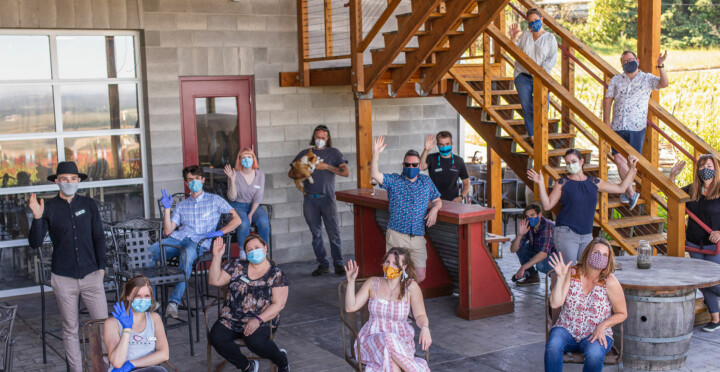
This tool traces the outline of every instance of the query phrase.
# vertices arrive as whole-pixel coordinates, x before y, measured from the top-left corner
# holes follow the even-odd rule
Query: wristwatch
[[[658,65],[655,67],[660,68],[664,68],[665,66],[663,63],[662,65]]]
[[[263,319],[259,316],[254,317],[260,322],[260,324],[264,323]]]

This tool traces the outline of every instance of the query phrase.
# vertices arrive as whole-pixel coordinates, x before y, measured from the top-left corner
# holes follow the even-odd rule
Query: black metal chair
[[[14,341],[12,337],[12,333],[17,310],[17,305],[9,306],[0,305],[0,343],[4,344],[2,348],[2,371],[10,372],[13,368],[13,357]]]
[[[52,252],[52,244],[48,242],[37,249],[35,260],[35,264],[41,295],[41,336],[42,344],[43,364],[47,364],[47,334],[59,340],[63,339],[58,333],[62,330],[59,328],[48,330],[46,326],[46,304],[45,287],[51,287],[50,279],[51,271],[51,261],[50,257]]]
[[[164,312],[167,301],[167,286],[183,282],[186,284],[185,301],[189,304],[189,292],[187,288],[188,281],[182,268],[167,265],[165,250],[166,245],[160,244],[160,262],[154,262],[151,246],[161,240],[161,222],[139,218],[134,218],[116,224],[112,227],[113,235],[117,249],[116,257],[121,266],[117,273],[119,281],[126,281],[137,275],[143,275],[149,278],[152,285],[162,287],[162,294],[161,298],[163,321],[167,322]],[[177,323],[166,325],[166,329],[172,329],[188,325],[191,355],[195,355],[192,334],[192,316],[191,309],[187,307],[187,321],[181,320]],[[185,259],[185,251],[180,249],[180,255]]]

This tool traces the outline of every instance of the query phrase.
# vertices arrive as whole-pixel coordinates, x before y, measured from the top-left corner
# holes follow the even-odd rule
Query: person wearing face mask
[[[263,198],[265,182],[265,174],[259,170],[259,165],[253,151],[249,148],[244,148],[239,151],[234,169],[230,164],[225,166],[224,171],[228,178],[228,191],[227,193],[230,204],[241,218],[242,222],[237,231],[237,241],[242,243],[249,234],[251,225],[255,225],[258,233],[265,241],[269,241],[270,227],[269,220],[264,208],[260,207]],[[242,259],[245,252],[241,252]]]
[[[521,266],[511,280],[519,286],[525,286],[540,283],[538,271],[547,274],[551,269],[549,265],[549,256],[556,251],[552,239],[552,231],[554,223],[542,216],[542,211],[540,206],[536,204],[530,204],[524,209],[523,214],[525,218],[522,222],[519,228],[516,236],[511,245],[510,250],[511,253],[517,253]]]
[[[335,176],[350,177],[348,162],[340,151],[332,146],[332,141],[328,127],[324,125],[319,125],[314,129],[310,144],[312,148],[312,152],[323,161],[317,164],[315,170],[312,174],[314,184],[304,180],[304,188],[306,192],[303,201],[303,214],[312,235],[312,245],[318,264],[317,269],[312,272],[312,276],[320,276],[329,272],[330,263],[327,258],[322,233],[322,225],[324,224],[329,240],[335,273],[339,275],[344,275],[341,240],[335,194]],[[294,172],[293,163],[305,155],[309,150],[302,150],[293,160],[290,164],[290,170],[287,175],[294,180],[304,177]]]
[[[468,194],[470,190],[470,181],[464,161],[462,157],[452,154],[452,134],[447,131],[440,131],[436,136],[428,135],[425,141],[425,146],[420,158],[420,168],[422,172],[427,169],[430,177],[441,195],[441,199],[456,202],[461,202]],[[428,154],[435,144],[435,139],[437,142],[439,153]],[[459,196],[458,178],[462,180],[462,191]]]
[[[667,52],[657,58],[657,66],[660,73],[660,77],[638,70],[639,61],[633,51],[624,51],[620,58],[622,66],[624,72],[613,77],[608,86],[604,100],[603,121],[624,140],[637,151],[641,154],[647,125],[648,105],[652,91],[661,89],[670,85],[664,63],[667,56]],[[623,155],[619,153],[616,149],[612,149],[613,160],[622,179],[628,171],[627,163]],[[629,209],[633,209],[637,203],[639,195],[630,184],[621,198],[621,202],[629,204]]]
[[[624,321],[627,317],[627,310],[624,293],[620,283],[614,275],[614,252],[607,240],[598,237],[590,242],[576,265],[572,265],[572,260],[565,263],[562,254],[553,254],[549,263],[555,272],[556,278],[550,295],[549,302],[552,309],[561,308],[559,317],[550,332],[545,348],[544,364],[546,372],[559,372],[563,370],[563,354],[567,352],[581,351],[585,357],[583,372],[602,371],[605,357],[611,349],[613,342],[612,327]]]
[[[99,208],[93,199],[76,193],[82,180],[87,179],[87,175],[79,172],[75,162],[60,162],[57,167],[57,173],[46,178],[59,186],[59,194],[50,200],[38,200],[35,194],[31,195],[29,205],[33,219],[28,238],[29,246],[37,250],[42,245],[48,231],[53,245],[51,269],[51,283],[62,319],[63,331],[63,342],[69,370],[73,372],[81,372],[82,364],[78,335],[79,323],[79,297],[81,297],[92,319],[106,319],[108,312],[103,281],[106,264],[105,259],[105,238]]]
[[[536,8],[531,8],[526,13],[526,17],[528,24],[528,30],[521,33],[518,24],[512,25],[509,31],[511,40],[531,59],[550,74],[557,61],[557,41],[553,35],[545,31],[542,26],[543,18],[541,12]],[[514,82],[520,101],[527,134],[532,142],[534,138],[534,126],[533,115],[534,111],[533,94],[533,77],[517,60],[514,65]]]
[[[220,355],[241,371],[258,372],[259,362],[255,360],[250,361],[241,352],[234,340],[241,338],[250,351],[261,358],[271,360],[278,368],[279,372],[289,372],[288,354],[284,349],[280,349],[270,337],[273,330],[278,328],[279,314],[285,306],[288,296],[289,279],[267,256],[267,243],[259,236],[251,233],[244,241],[243,246],[248,260],[234,259],[221,266],[225,249],[222,239],[216,239],[213,243],[213,257],[209,272],[209,284],[219,287],[227,286],[227,293],[220,317],[213,326],[209,335],[210,343]]]
[[[383,189],[387,190],[387,196],[389,203],[389,219],[386,232],[386,251],[395,246],[409,249],[413,260],[418,284],[425,280],[427,255],[425,235],[425,227],[432,227],[436,222],[438,213],[442,205],[439,192],[428,176],[420,173],[420,157],[416,150],[410,150],[406,152],[403,162],[402,174],[390,173],[383,174],[379,170],[379,155],[385,149],[384,137],[380,136],[375,139],[374,144],[370,175]]]
[[[387,251],[382,261],[384,277],[369,277],[356,293],[354,289],[359,270],[357,265],[352,259],[347,263],[346,274],[348,284],[345,296],[345,312],[356,312],[367,304],[370,317],[360,330],[355,346],[367,371],[430,371],[425,359],[415,357],[414,329],[408,322],[408,316],[411,309],[415,319],[415,322],[420,329],[419,342],[423,350],[428,350],[432,342],[428,319],[425,309],[422,292],[417,282],[411,253],[406,248],[393,247]]]
[[[694,220],[688,217],[686,231],[686,246],[712,251],[717,249],[717,243],[720,239],[720,171],[720,161],[711,154],[700,155],[695,165],[693,182],[682,188],[692,199],[686,203],[687,210],[693,213],[706,225],[712,229],[712,233],[708,233]],[[700,288],[712,319],[702,329],[707,332],[713,332],[720,329],[720,309],[718,302],[720,295],[720,285],[710,287]],[[705,260],[720,264],[720,255],[706,254],[694,252],[688,252],[692,258]],[[674,181],[676,177],[683,169],[685,162],[680,162],[670,171],[670,178]]]
[[[169,347],[161,316],[151,310],[154,298],[150,280],[146,276],[138,275],[126,282],[119,300],[114,307],[113,317],[105,321],[103,337],[108,355],[108,360],[111,366],[108,372],[126,372],[130,371],[143,372],[168,372],[165,368],[157,365],[169,359]]]
[[[196,165],[183,168],[182,173],[186,184],[190,191],[190,197],[180,201],[172,211],[172,198],[165,189],[161,190],[163,196],[160,201],[164,208],[163,213],[163,232],[166,237],[151,247],[153,256],[153,265],[161,259],[161,249],[165,249],[165,258],[180,257],[180,265],[184,270],[185,274],[189,279],[196,258],[208,250],[210,246],[210,239],[205,240],[201,247],[197,245],[203,238],[215,238],[233,232],[242,222],[236,211],[221,196],[203,191],[203,185],[205,181],[203,169]],[[165,314],[174,318],[178,318],[178,307],[186,288],[185,282],[180,282],[175,284],[173,291],[170,296]],[[232,220],[220,229],[216,230],[222,214],[232,213]],[[182,249],[186,254],[181,254]]]
[[[614,193],[619,194],[624,192],[633,181],[636,173],[637,158],[630,156],[627,162],[628,172],[620,185],[596,177],[585,175],[582,170],[585,160],[581,153],[575,149],[568,149],[565,154],[564,158],[568,175],[562,177],[556,182],[550,195],[546,192],[542,173],[538,173],[531,169],[527,173],[528,178],[539,184],[541,202],[544,210],[552,210],[559,201],[561,205],[553,230],[553,241],[556,249],[568,260],[579,259],[583,253],[583,250],[592,239],[593,222],[598,198],[598,192]]]

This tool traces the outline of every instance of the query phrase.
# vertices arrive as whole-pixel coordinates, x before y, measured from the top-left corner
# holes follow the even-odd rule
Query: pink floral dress
[[[593,333],[598,324],[609,318],[612,314],[612,307],[607,292],[606,281],[602,280],[597,283],[590,293],[586,295],[583,290],[580,275],[574,267],[571,270],[571,278],[570,287],[565,302],[562,307],[560,315],[554,327],[563,327],[572,335],[576,342],[580,341]],[[612,338],[613,335],[611,327],[606,330],[606,335]]]
[[[409,372],[421,372],[430,371],[425,359],[415,357],[414,328],[407,322],[411,306],[408,294],[403,299],[390,301],[376,297],[381,278],[374,278],[372,286],[374,294],[368,301],[369,319],[360,332],[355,346],[359,351],[362,363],[365,364],[365,371],[372,372],[392,372],[392,357],[401,362],[405,370]]]

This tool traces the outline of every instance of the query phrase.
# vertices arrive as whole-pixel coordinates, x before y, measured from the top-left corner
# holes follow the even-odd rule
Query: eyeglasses
[[[405,162],[403,163],[404,167],[411,167],[415,168],[419,166],[419,163],[411,163]]]

